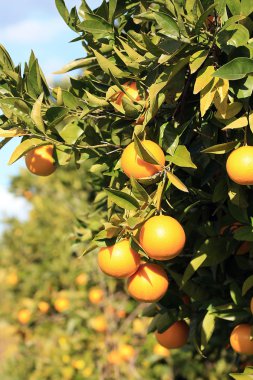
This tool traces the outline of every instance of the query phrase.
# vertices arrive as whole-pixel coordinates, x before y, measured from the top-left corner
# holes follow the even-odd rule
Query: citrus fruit
[[[152,217],[145,222],[141,229],[140,234],[140,238],[139,240],[141,245],[147,254],[152,258],[159,260],[168,260],[178,255],[182,250],[185,244],[186,236],[183,228],[179,222],[175,219],[169,216],[160,215]]]
[[[121,157],[121,166],[123,171],[129,178],[132,177],[136,179],[139,179],[152,176],[162,170],[162,169],[165,164],[165,156],[162,150],[159,145],[154,142],[150,140],[143,140],[142,144],[146,150],[152,154],[152,155],[160,165],[156,164],[149,163],[140,158],[136,151],[134,142],[131,143],[125,148]]]
[[[64,297],[60,297],[56,299],[54,303],[54,308],[59,312],[63,312],[69,309],[69,305],[70,305],[69,299],[68,299]]]
[[[169,281],[166,273],[164,269],[160,266],[156,264],[151,264],[147,263],[145,264],[141,264],[138,270],[128,279],[127,286],[128,293],[134,298],[139,301],[146,302],[155,302],[162,298],[166,292],[169,285]]]
[[[19,310],[17,318],[18,318],[18,320],[21,324],[25,324],[29,323],[29,322],[31,318],[31,314],[30,310],[26,309],[22,309],[20,310]]]
[[[141,99],[139,93],[136,82],[125,82],[122,87],[123,87],[126,93],[122,92],[124,91],[120,91],[115,102],[116,104],[121,106],[122,104],[123,98],[126,98],[130,100],[131,101],[132,99],[130,98],[132,98],[137,101],[138,101]],[[128,97],[126,94],[127,94],[131,97]]]
[[[185,345],[187,341],[189,333],[189,328],[185,321],[177,321],[168,328],[168,329],[161,333],[157,332],[155,334],[157,341],[164,347],[168,349],[180,348],[181,347]]]
[[[130,361],[135,355],[135,350],[131,345],[127,344],[121,344],[123,345],[119,346],[119,351],[121,358],[125,361]]]
[[[43,301],[40,301],[38,304],[38,308],[42,314],[43,313],[46,314],[49,310],[50,306],[47,302]]]
[[[240,354],[244,354],[251,355],[253,354],[253,340],[250,340],[252,326],[248,324],[238,324],[233,330],[230,336],[230,343],[234,351]]]
[[[122,361],[122,360],[121,356],[118,350],[114,350],[110,351],[107,355],[107,361],[111,364],[112,364],[116,365],[121,363]]]
[[[94,287],[89,290],[88,297],[91,303],[94,304],[98,304],[102,301],[104,297],[104,293],[103,290],[97,287]]]
[[[108,275],[113,277],[120,278],[126,278],[133,274],[138,268],[140,263],[140,258],[139,254],[134,251],[130,246],[129,240],[125,239],[112,246],[101,248],[98,254],[98,264],[101,270]]]
[[[56,169],[55,160],[54,162],[53,154],[54,146],[52,145],[43,145],[43,146],[35,148],[31,150],[26,154],[25,159],[26,165],[29,171],[34,174],[41,176],[47,176],[53,173]]]
[[[104,316],[102,315],[95,317],[90,320],[90,324],[91,328],[98,332],[99,332],[103,333],[107,331],[107,322]]]
[[[242,146],[232,152],[229,156],[226,163],[226,168],[228,176],[236,183],[242,185],[253,185],[253,146]]]

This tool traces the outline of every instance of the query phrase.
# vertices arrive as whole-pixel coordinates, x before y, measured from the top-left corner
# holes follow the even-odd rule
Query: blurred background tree
[[[95,253],[82,258],[82,248],[89,239],[92,232],[97,232],[101,227],[105,215],[103,209],[94,211],[94,183],[100,179],[83,167],[77,176],[76,169],[72,167],[64,168],[48,178],[37,178],[23,171],[11,181],[11,192],[21,195],[31,204],[31,211],[25,223],[13,218],[6,221],[4,233],[1,239],[0,276],[2,286],[0,292],[2,303],[0,313],[0,374],[2,380],[50,379],[92,379],[156,379],[170,380],[175,379],[213,380],[225,375],[230,369],[230,358],[225,351],[217,363],[215,356],[206,362],[197,355],[199,360],[192,361],[193,353],[188,349],[170,352],[156,343],[153,334],[146,336],[149,318],[141,317],[143,307],[127,297],[123,282],[106,277],[97,269]],[[80,227],[82,241],[76,241],[77,234]],[[76,223],[76,217],[81,222],[74,232],[73,227]],[[89,214],[88,224],[84,224],[85,217]]]

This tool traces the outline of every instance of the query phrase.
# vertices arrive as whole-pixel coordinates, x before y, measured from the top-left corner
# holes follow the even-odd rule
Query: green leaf
[[[109,105],[109,104],[104,98],[100,97],[98,97],[90,93],[86,90],[85,92],[88,99],[89,105],[95,107],[105,107]]]
[[[224,154],[234,149],[238,144],[238,142],[236,141],[231,141],[231,142],[220,144],[214,145],[205,149],[200,152],[202,153],[219,154]]]
[[[251,226],[245,226],[237,229],[234,234],[234,238],[239,241],[253,241],[253,227]]]
[[[169,171],[166,172],[168,180],[178,189],[184,192],[189,192],[188,189],[178,177],[173,173]]]
[[[112,25],[115,17],[115,14],[117,6],[117,0],[109,0],[109,21]]]
[[[153,155],[153,154],[146,149],[137,135],[134,134],[134,140],[135,150],[136,150],[139,157],[143,160],[149,163],[157,165],[161,165],[159,163]]]
[[[202,321],[201,330],[201,350],[205,349],[209,341],[213,334],[215,327],[215,318],[216,320],[215,314],[209,312],[208,311]]]
[[[38,130],[44,133],[45,131],[45,126],[43,120],[41,111],[44,94],[43,92],[35,102],[33,106],[31,114],[31,118],[36,126]]]
[[[71,24],[70,19],[70,15],[68,10],[65,4],[64,0],[55,0],[56,8],[57,6],[58,11],[65,22],[69,27],[75,31],[76,31],[76,28]]]
[[[44,145],[48,145],[48,142],[42,140],[37,138],[31,138],[33,139],[28,139],[19,144],[14,151],[11,156],[8,163],[10,165],[17,161],[17,160],[23,156],[29,151],[36,147],[38,147]]]
[[[162,12],[155,12],[154,14],[155,20],[156,20],[158,25],[162,30],[161,32],[166,35],[170,36],[179,37],[180,32],[177,24],[174,19],[167,14]]]
[[[195,169],[197,168],[195,164],[192,162],[190,153],[186,147],[187,146],[182,145],[178,145],[175,152],[173,156],[166,156],[167,160],[171,162],[178,166],[183,167],[193,168]]]
[[[205,240],[205,241],[200,247],[197,252],[198,256],[202,256],[204,254],[207,256],[204,262],[203,262],[202,266],[207,267],[217,265],[223,262],[231,253],[227,248],[227,242],[225,238],[219,237],[212,237],[210,238]]]
[[[9,119],[12,115],[15,115],[18,119],[22,121],[28,125],[33,125],[33,123],[30,117],[30,110],[27,104],[20,98],[7,97],[0,99],[0,107]],[[8,114],[6,114],[6,111],[8,111]]]
[[[62,74],[66,73],[70,71],[89,66],[95,62],[96,61],[96,57],[90,57],[86,58],[82,58],[72,61],[66,65],[61,69],[53,73],[56,74]]]
[[[130,179],[132,188],[133,195],[139,200],[147,203],[148,202],[150,198],[147,192],[146,191],[139,183],[135,178],[131,177]]]
[[[128,194],[124,192],[119,190],[109,189],[104,189],[109,199],[117,205],[122,208],[128,210],[136,210],[139,208],[139,204],[137,200]]]
[[[191,55],[190,60],[190,68],[191,74],[195,73],[202,65],[205,61],[209,53],[209,51],[207,50],[205,50],[201,49],[203,50],[198,50],[198,51]]]
[[[77,121],[71,121],[69,124],[68,122],[60,132],[59,130],[59,134],[63,139],[64,141],[69,144],[75,144],[79,137],[84,133],[83,129],[79,126]]]
[[[109,34],[113,34],[113,30],[111,24],[106,21],[106,20],[99,16],[94,14],[87,13],[85,14],[86,18],[85,21],[79,24],[79,28],[82,30],[94,35],[95,38],[104,37]]]
[[[217,77],[230,80],[236,80],[244,78],[246,75],[253,72],[253,59],[248,58],[244,57],[239,57],[230,61],[217,70],[212,74],[213,77]]]
[[[182,281],[182,286],[184,286],[193,275],[202,265],[205,261],[207,257],[207,254],[204,253],[204,254],[199,255],[191,260],[186,269],[183,276]]]
[[[0,64],[1,66],[2,64],[3,68],[7,68],[11,70],[12,72],[14,69],[14,65],[10,56],[8,52],[2,44],[0,44]]]
[[[99,65],[103,71],[109,75],[110,73],[114,76],[118,78],[123,78],[127,76],[128,74],[124,72],[115,65],[108,59],[97,51],[93,49],[92,49]]]

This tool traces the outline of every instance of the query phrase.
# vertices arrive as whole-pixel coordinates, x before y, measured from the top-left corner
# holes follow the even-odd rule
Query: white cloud
[[[18,44],[43,43],[49,42],[58,36],[63,32],[64,32],[66,27],[62,21],[57,17],[43,20],[39,19],[29,19],[18,22],[14,24],[10,24],[7,26],[2,28],[1,33],[1,40],[5,43],[20,43]]]
[[[9,192],[5,187],[1,186],[0,187],[0,222],[2,222],[4,218],[15,217],[22,221],[24,221],[27,219],[31,206],[24,198],[16,196]]]

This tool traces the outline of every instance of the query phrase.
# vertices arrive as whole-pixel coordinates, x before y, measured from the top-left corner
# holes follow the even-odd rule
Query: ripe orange
[[[240,354],[244,354],[251,355],[253,354],[253,339],[252,341],[250,340],[251,332],[251,325],[247,324],[238,324],[233,330],[230,336],[230,343],[234,351]]]
[[[78,275],[75,279],[76,284],[82,286],[82,285],[86,285],[88,281],[88,278],[86,274],[84,273],[82,273]]]
[[[13,286],[17,285],[17,284],[19,280],[18,276],[16,272],[12,272],[8,274],[6,278],[6,281],[7,285]]]
[[[47,176],[53,173],[56,169],[55,162],[53,156],[54,145],[45,145],[40,147],[39,147],[29,151],[26,155],[25,158],[26,165],[29,171],[34,174],[41,176]]]
[[[116,365],[121,363],[122,361],[122,360],[121,356],[118,350],[114,350],[110,351],[107,355],[107,361],[111,364],[112,364]]]
[[[97,287],[92,287],[94,288],[91,288],[88,294],[88,297],[91,303],[94,304],[98,304],[103,300],[104,296],[104,291],[101,289]]]
[[[156,344],[155,345],[153,349],[153,353],[162,357],[168,357],[170,356],[170,352],[169,350],[158,343]]]
[[[162,168],[165,164],[165,156],[162,150],[159,145],[154,142],[150,140],[143,140],[142,144],[146,150],[151,153],[160,165],[151,164],[141,159],[136,152],[134,142],[131,143],[125,148],[121,157],[121,165],[122,169],[126,175],[130,178],[130,177],[134,177],[135,179],[139,179],[152,176],[162,170]]]
[[[131,345],[127,344],[121,344],[123,345],[119,346],[119,351],[121,358],[125,361],[129,361],[134,358],[135,354],[136,354],[135,350]]]
[[[136,82],[126,82],[122,86],[127,94],[130,95],[131,98],[130,98],[122,91],[119,92],[115,103],[121,106],[122,104],[123,98],[126,98],[130,100],[132,98],[137,101],[138,101],[141,99],[139,93]]]
[[[150,264],[149,263],[140,265],[139,269],[128,279],[127,285],[127,289],[130,295],[134,298],[139,301],[146,302],[155,302],[162,298],[166,292],[169,285],[169,281],[166,273],[163,268],[156,264]]]
[[[169,327],[166,331],[162,333],[156,332],[155,335],[158,342],[164,347],[170,349],[179,348],[186,344],[188,338],[189,332],[189,328],[185,321],[177,321]]]
[[[242,185],[253,185],[253,146],[242,146],[231,153],[227,159],[226,168],[228,176],[236,183]]]
[[[103,314],[99,316],[95,317],[90,320],[90,324],[91,328],[98,332],[99,332],[103,333],[107,331],[107,322]]]
[[[49,310],[50,306],[47,302],[43,301],[40,301],[38,304],[38,309],[39,309],[41,313],[46,314]]]
[[[59,313],[68,310],[70,304],[69,299],[68,299],[65,297],[60,297],[56,299],[54,303],[54,307]]]
[[[122,309],[121,310],[117,310],[116,313],[117,317],[121,319],[126,317],[126,311]]]
[[[130,246],[129,240],[125,239],[112,246],[101,248],[98,254],[98,264],[101,270],[108,275],[118,278],[126,278],[133,274],[138,268],[140,263],[140,258],[139,254],[134,251]]]
[[[31,314],[30,310],[26,309],[23,309],[19,310],[17,317],[19,322],[22,324],[26,324],[29,323],[29,322],[31,318]]]
[[[169,216],[159,215],[161,216],[155,216],[146,221],[142,227],[140,233],[140,243],[143,248],[150,257],[159,260],[168,260],[173,258],[179,254],[182,250],[185,244],[186,236],[183,228],[179,222],[175,219]]]

